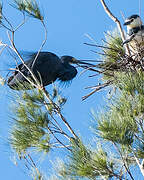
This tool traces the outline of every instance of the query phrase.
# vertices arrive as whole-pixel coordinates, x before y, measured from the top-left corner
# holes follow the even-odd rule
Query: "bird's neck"
[[[128,28],[127,26],[127,31],[129,35],[131,35],[137,33],[139,31],[144,29],[144,26],[142,25],[135,27],[131,28]]]
[[[143,26],[143,25],[142,21],[140,21],[138,22],[132,23],[128,25],[127,26],[127,30],[139,27]]]
[[[70,66],[70,63],[66,61],[62,61],[63,65],[66,66]]]

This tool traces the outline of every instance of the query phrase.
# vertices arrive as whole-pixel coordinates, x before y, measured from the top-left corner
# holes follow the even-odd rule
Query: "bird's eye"
[[[76,61],[76,59],[74,58],[72,58],[72,61]]]

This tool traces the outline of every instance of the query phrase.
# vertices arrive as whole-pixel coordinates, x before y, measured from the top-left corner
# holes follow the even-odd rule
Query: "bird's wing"
[[[62,63],[59,58],[59,57],[52,53],[48,52],[40,52],[39,56],[36,59],[36,61],[35,61],[36,53],[33,53],[29,55],[29,60],[25,61],[25,64],[29,67],[36,77],[40,82],[41,83],[45,86],[55,81],[58,77],[59,72],[61,71],[63,66],[62,67]],[[16,71],[15,70],[15,74],[9,79],[9,85],[11,81],[12,86],[16,81],[23,82],[27,80],[22,76],[22,75],[20,72]],[[21,64],[16,67],[20,71],[28,78],[32,78],[31,74],[25,66],[24,64]]]
[[[67,66],[69,67],[66,67],[62,68],[62,69],[59,74],[58,77],[59,80],[62,81],[69,81],[73,79],[77,74],[77,72],[76,68],[70,65]]]
[[[50,52],[41,52],[38,54],[38,57],[37,55],[37,52],[33,53],[30,53],[26,54],[26,57],[29,59],[34,60],[35,59],[36,55],[37,57],[35,63],[36,62],[38,64],[40,64],[49,59],[50,60],[55,58],[58,59],[60,58],[55,54]]]
[[[41,70],[46,69],[48,69],[48,71],[52,69],[57,68],[61,62],[58,56],[53,53],[47,52],[41,52],[37,58],[34,64],[33,63],[32,61],[31,66],[33,65],[34,66],[30,68],[36,69],[35,68],[38,70],[40,70],[40,72],[44,72]],[[33,61],[34,61],[36,54],[33,54],[33,58],[32,56]]]
[[[46,52],[41,52],[35,62],[34,65],[32,64],[31,68],[35,75],[36,75],[37,79],[41,81],[41,79],[44,86],[49,84],[53,82],[57,79],[58,74],[62,67],[62,64],[59,58],[59,57],[52,53]]]

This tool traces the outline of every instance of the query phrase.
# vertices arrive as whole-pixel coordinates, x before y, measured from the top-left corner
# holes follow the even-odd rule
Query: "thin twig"
[[[132,148],[130,146],[130,148],[132,152],[136,162],[138,165],[143,176],[144,176],[144,165],[143,167],[144,163],[144,158],[140,164],[140,162],[136,155],[136,154]]]
[[[23,11],[23,17],[24,17],[22,22],[14,29],[14,33],[15,32],[22,26],[26,23],[25,13]]]
[[[133,180],[134,180],[133,176],[132,175],[130,169],[129,171],[129,167],[127,167],[127,165],[125,161],[121,152],[117,146],[115,142],[113,142],[113,144],[120,155],[121,158],[123,162],[125,168],[127,172],[131,178]]]
[[[101,89],[106,87],[110,85],[112,81],[107,81],[107,82],[101,85],[96,86],[94,90],[87,95],[82,97],[82,100],[85,100],[86,99],[93,94],[98,91],[101,90]]]
[[[92,46],[100,48],[108,49],[116,52],[119,52],[119,49],[116,49],[104,46],[95,44],[88,43],[84,43],[85,45]]]
[[[57,129],[58,129],[60,133],[64,135],[69,141],[70,139],[70,138],[63,130],[57,121],[53,116],[54,115],[50,114],[51,118],[53,119],[56,124],[56,125],[51,121],[50,121],[53,126]],[[44,104],[47,110],[49,111],[48,105],[45,101]],[[54,104],[51,99],[51,102],[54,106]],[[47,97],[47,99],[48,99],[48,98]]]
[[[28,78],[18,69],[14,68],[9,68],[9,70],[11,70],[19,72],[31,85],[37,88],[38,88],[36,84],[35,84]]]
[[[27,154],[33,165],[33,166],[35,169],[38,175],[41,177],[41,174],[38,169],[35,163],[32,158],[29,154]]]
[[[70,141],[71,139],[71,137],[62,130],[61,129],[60,134],[61,134]]]
[[[45,31],[45,37],[40,48],[39,47],[39,51],[38,51],[32,64],[32,69],[41,51],[47,40],[47,30],[43,20],[41,20],[43,26]]]
[[[12,30],[2,23],[1,22],[1,26],[2,26],[11,32],[12,32]]]
[[[34,86],[38,88],[39,89],[40,89],[40,85],[39,82],[32,71],[25,63],[25,62],[20,54],[17,49],[14,43],[14,30],[12,33],[12,38],[11,40],[10,36],[8,32],[8,36],[11,43],[12,47],[10,47],[18,56],[23,64],[30,73],[32,76],[32,77],[36,83]]]
[[[57,141],[57,142],[67,149],[67,150],[71,151],[71,149],[69,148],[57,138],[53,132],[50,128],[47,128],[48,130],[53,136]]]
[[[139,0],[139,16],[141,16],[141,0]]]
[[[54,103],[53,102],[50,98],[48,93],[45,88],[43,88],[43,92],[48,101],[53,105],[57,113],[64,123],[68,129],[75,138],[79,138],[77,136],[69,124],[61,113],[61,112],[58,106]]]
[[[8,23],[11,28],[11,29],[7,27],[5,28],[8,29],[11,31],[13,31],[13,27],[9,20],[2,14],[2,18],[4,18],[7,23]]]

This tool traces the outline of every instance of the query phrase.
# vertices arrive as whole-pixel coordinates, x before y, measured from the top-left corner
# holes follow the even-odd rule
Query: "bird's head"
[[[61,59],[62,62],[65,63],[71,64],[75,64],[76,59],[74,57],[70,56],[62,56]]]
[[[80,61],[82,60],[77,60],[77,59],[71,56],[62,56],[61,59],[62,62],[68,64],[80,64],[92,66],[92,64],[84,62],[84,61],[88,61],[89,60],[84,60]]]
[[[133,15],[129,17],[125,20],[124,26],[125,25],[126,25],[128,29],[137,28],[135,27],[139,27],[143,24],[142,23],[141,19],[139,15]]]

